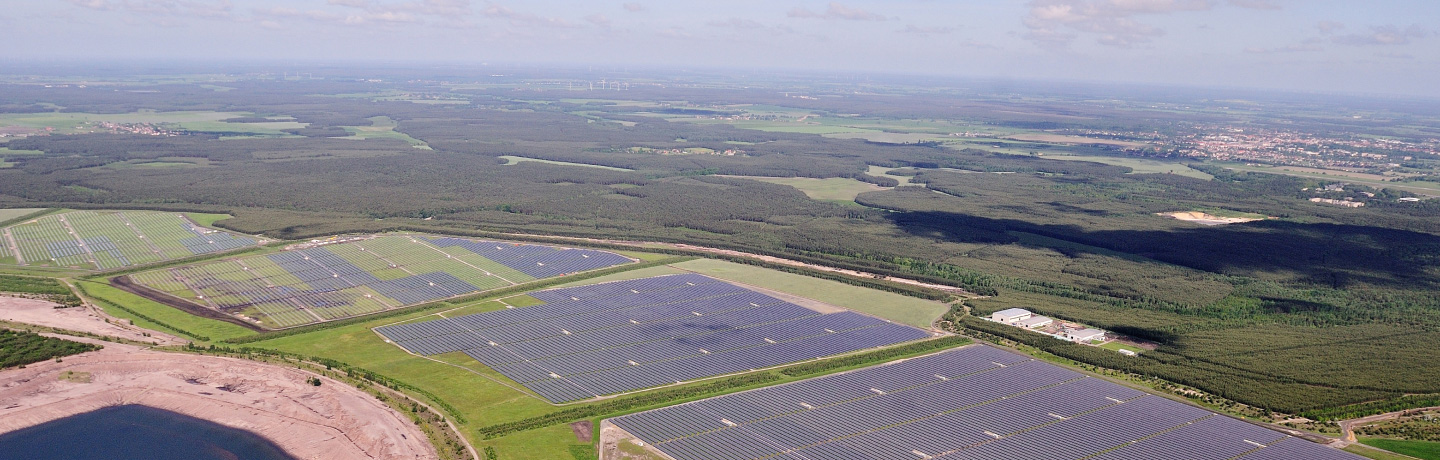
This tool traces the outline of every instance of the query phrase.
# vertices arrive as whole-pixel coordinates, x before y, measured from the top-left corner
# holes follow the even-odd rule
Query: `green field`
[[[254,113],[238,112],[191,111],[165,111],[141,110],[129,113],[107,114],[72,112],[59,112],[12,114],[0,114],[0,126],[16,126],[39,129],[52,128],[54,134],[74,134],[110,131],[97,123],[136,124],[152,124],[168,128],[195,131],[260,135],[284,135],[283,129],[304,128],[308,124],[288,121],[257,123],[233,123],[222,121],[233,118],[254,117]]]
[[[1423,460],[1440,460],[1440,442],[1402,440],[1379,438],[1369,438],[1361,437],[1358,442],[1366,445],[1380,449],[1409,456]]]
[[[509,155],[498,156],[507,161],[506,165],[513,165],[525,162],[533,162],[557,165],[585,167],[617,171],[633,171],[630,169],[581,163],[547,160],[524,157]]]
[[[904,324],[927,328],[949,309],[942,303],[845,284],[838,282],[713,259],[698,259],[674,264],[674,267],[722,279],[787,293],[806,298],[816,300]]]
[[[1255,166],[1239,163],[1227,163],[1215,163],[1231,170],[1282,175],[1329,181],[1335,182],[1340,181],[1363,185],[1380,189],[1391,188],[1429,196],[1440,196],[1440,183],[1430,182],[1406,182],[1400,183],[1368,179],[1360,177],[1346,171],[1334,171],[1334,174],[1326,174],[1302,171],[1284,170],[1271,166]]]
[[[1116,341],[1111,341],[1098,346],[1100,348],[1119,351],[1120,350],[1128,350],[1137,354],[1142,353],[1146,350],[1141,348],[1132,346]]]
[[[0,222],[2,222],[28,215],[42,210],[42,208],[11,208],[9,209],[0,209]]]
[[[373,123],[369,126],[342,127],[348,132],[352,133],[352,136],[339,138],[343,139],[397,139],[408,143],[413,147],[427,150],[431,148],[424,142],[394,129],[399,125],[396,121],[386,116],[377,116],[368,118]]]
[[[729,176],[794,187],[813,199],[825,201],[853,202],[860,193],[883,190],[886,188],[852,179],[846,178],[827,178],[823,179],[807,178],[791,178],[748,176]]]
[[[13,238],[24,265],[107,270],[236,249],[256,244],[256,240],[196,225],[173,213],[146,211],[71,211],[45,216],[5,228],[5,245]]]
[[[95,304],[111,316],[131,320],[138,326],[178,336],[182,338],[204,342],[195,338],[191,335],[206,337],[213,341],[218,341],[256,334],[252,330],[233,324],[221,321],[199,317],[118,289],[102,282],[88,281],[79,281],[75,283],[87,297],[96,300]]]
[[[1047,154],[1045,158],[1058,160],[1075,161],[1086,161],[1132,168],[1132,174],[1174,174],[1208,180],[1213,179],[1213,176],[1191,168],[1182,163],[1154,160],[1140,158],[1070,155]]]

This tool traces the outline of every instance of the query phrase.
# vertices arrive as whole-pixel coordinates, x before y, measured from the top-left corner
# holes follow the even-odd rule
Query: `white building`
[[[1044,327],[1053,324],[1054,321],[1050,318],[1043,316],[1036,315],[1029,318],[1021,320],[1015,323],[1015,325],[1031,329]]]
[[[1010,308],[992,313],[991,320],[994,321],[1014,325],[1020,321],[1031,318],[1034,314],[1028,310],[1017,308]]]
[[[1087,329],[1071,330],[1065,331],[1065,338],[1073,342],[1082,343],[1097,340],[1103,340],[1107,331],[1098,329],[1088,328]]]

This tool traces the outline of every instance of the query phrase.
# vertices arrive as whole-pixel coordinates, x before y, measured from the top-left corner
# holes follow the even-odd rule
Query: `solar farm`
[[[289,251],[195,264],[133,274],[130,278],[140,285],[225,312],[269,328],[284,328],[366,314],[431,301],[475,293],[534,280],[630,263],[631,259],[609,252],[513,243],[415,235],[386,235],[328,244],[320,244]]]
[[[607,419],[604,430],[618,427],[642,445],[676,460],[727,459],[818,459],[1091,460],[1352,460],[1360,457],[1209,411],[1156,396],[996,348],[974,345],[937,354]]]
[[[544,304],[428,321],[378,327],[376,331],[409,352],[428,356],[460,351],[554,403],[564,403],[739,372],[743,372],[932,337],[930,332],[839,309],[828,311],[798,305],[746,288],[702,275],[676,274],[529,293]]]
[[[72,211],[48,215],[3,229],[3,239],[0,243],[0,260],[20,265],[62,267],[103,270],[140,265],[241,248],[258,244],[255,239],[201,226],[182,214],[147,211]]]

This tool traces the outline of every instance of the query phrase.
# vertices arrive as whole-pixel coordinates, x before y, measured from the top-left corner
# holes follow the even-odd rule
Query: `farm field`
[[[254,113],[203,111],[164,111],[142,110],[129,113],[110,114],[65,112],[10,114],[0,114],[0,126],[9,126],[38,129],[53,128],[55,134],[72,134],[109,131],[94,123],[139,124],[153,124],[176,129],[221,133],[263,135],[285,135],[284,129],[304,128],[307,124],[290,121],[281,121],[257,123],[231,123],[223,120],[235,118],[255,117]]]
[[[848,178],[827,178],[823,179],[809,178],[790,178],[751,176],[726,176],[755,180],[770,183],[791,186],[801,191],[811,198],[817,200],[829,201],[852,202],[861,193],[872,191],[884,190],[886,188]]]
[[[314,244],[295,250],[162,269],[134,274],[131,279],[145,287],[238,317],[266,328],[284,328],[360,315],[484,291],[534,280],[628,263],[632,260],[609,252],[477,240],[393,234],[326,244]]]
[[[525,162],[532,162],[556,165],[584,167],[617,171],[633,171],[630,169],[607,166],[569,162],[539,159],[509,155],[503,155],[498,157],[506,160],[506,165],[513,165]]]
[[[11,263],[30,266],[107,270],[232,250],[257,244],[256,239],[202,226],[182,214],[148,211],[70,211],[40,217],[31,221],[19,223],[3,229],[3,243]]]
[[[1370,178],[1371,174],[1357,173],[1335,170],[1324,170],[1311,168],[1263,166],[1250,165],[1239,163],[1215,163],[1226,168],[1239,171],[1254,172],[1283,175],[1313,179],[1320,179],[1333,181],[1340,180],[1381,189],[1388,188],[1393,188],[1423,195],[1434,196],[1440,196],[1440,183],[1428,182],[1408,182],[1398,183]]]
[[[1423,460],[1440,460],[1440,442],[1402,440],[1379,438],[1370,438],[1363,437],[1358,440],[1363,444],[1388,451],[1405,455]]]
[[[804,298],[811,299],[908,325],[926,328],[949,309],[942,303],[795,274],[780,272],[759,267],[712,259],[697,259],[672,265],[677,268],[721,279],[795,295]]]
[[[414,148],[423,149],[431,149],[426,143],[394,129],[399,125],[396,121],[386,116],[377,116],[368,118],[373,123],[369,126],[342,127],[353,135],[340,139],[355,139],[359,140],[372,139],[395,139],[407,142]]]
[[[41,208],[12,208],[10,209],[0,209],[0,222],[2,222],[32,214],[42,210]]]

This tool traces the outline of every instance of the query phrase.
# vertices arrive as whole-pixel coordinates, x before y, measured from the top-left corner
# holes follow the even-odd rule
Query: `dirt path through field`
[[[1353,443],[1358,441],[1353,430],[1354,427],[1380,421],[1394,420],[1407,414],[1422,412],[1427,411],[1440,410],[1440,406],[1411,409],[1367,416],[1354,419],[1346,420],[1339,422],[1342,432],[1342,441]]]

